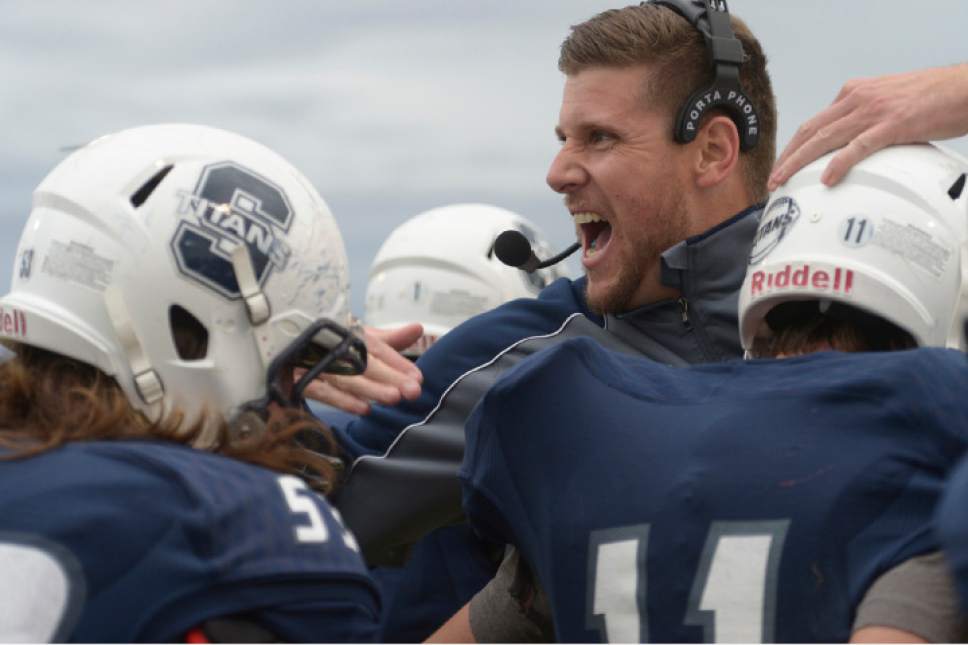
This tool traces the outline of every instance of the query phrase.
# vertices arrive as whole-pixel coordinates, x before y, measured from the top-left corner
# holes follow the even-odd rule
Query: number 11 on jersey
[[[778,570],[789,520],[744,522],[712,522],[694,578],[684,620],[685,624],[702,626],[705,642],[773,642]],[[588,625],[607,642],[649,642],[646,566],[650,525],[642,524],[592,532],[589,546],[589,580]]]

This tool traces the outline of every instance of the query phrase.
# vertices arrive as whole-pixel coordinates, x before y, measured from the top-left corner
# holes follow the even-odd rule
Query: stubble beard
[[[606,288],[592,291],[587,283],[585,289],[586,302],[592,311],[601,315],[612,313],[623,313],[647,303],[631,304],[649,269],[655,269],[657,276],[660,269],[657,265],[663,252],[686,238],[687,227],[685,215],[684,199],[681,194],[670,190],[666,197],[664,206],[654,221],[654,233],[639,239],[637,245],[631,245],[626,263],[621,266],[617,277],[613,283]]]

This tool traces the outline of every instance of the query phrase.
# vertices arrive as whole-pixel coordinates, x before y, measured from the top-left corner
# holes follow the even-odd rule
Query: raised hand
[[[774,190],[805,165],[832,150],[843,147],[830,161],[820,180],[831,187],[841,180],[852,166],[878,150],[890,145],[950,138],[968,134],[968,63],[947,67],[933,68],[907,73],[847,81],[832,104],[802,125],[778,159],[769,181],[769,190]]]
[[[412,362],[400,353],[419,339],[423,332],[421,324],[413,323],[390,330],[379,330],[364,326],[362,335],[367,347],[368,357],[367,369],[362,375],[354,376],[322,375],[306,388],[306,396],[349,413],[361,415],[369,413],[371,401],[392,406],[402,399],[414,399],[421,393],[422,373]]]

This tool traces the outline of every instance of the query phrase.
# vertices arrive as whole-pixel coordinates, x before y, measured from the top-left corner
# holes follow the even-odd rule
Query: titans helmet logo
[[[179,270],[185,275],[231,299],[240,298],[240,292],[231,261],[231,252],[239,244],[247,244],[257,279],[261,286],[274,269],[284,270],[291,252],[283,237],[292,220],[292,209],[284,192],[277,186],[255,173],[232,162],[220,162],[205,167],[194,190],[179,192],[180,200],[178,214],[183,218],[172,240],[171,245]]]

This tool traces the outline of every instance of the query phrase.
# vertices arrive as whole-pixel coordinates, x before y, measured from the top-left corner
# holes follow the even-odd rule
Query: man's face
[[[685,147],[675,144],[671,139],[672,118],[648,107],[641,96],[649,71],[644,65],[624,68],[589,68],[567,78],[556,132],[563,145],[549,168],[547,183],[564,196],[583,248],[582,262],[588,277],[587,301],[594,310],[620,313],[662,298],[659,257],[663,251],[685,238],[689,229],[684,199]]]

